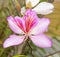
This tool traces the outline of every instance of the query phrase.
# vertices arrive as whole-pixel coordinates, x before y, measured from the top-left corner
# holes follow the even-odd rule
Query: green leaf
[[[16,56],[12,56],[15,57],[28,57],[24,55],[14,55]]]

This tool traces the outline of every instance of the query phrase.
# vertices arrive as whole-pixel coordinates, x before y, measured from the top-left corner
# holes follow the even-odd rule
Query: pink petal
[[[8,39],[7,38],[3,44],[3,47],[6,48],[11,46],[18,45],[22,43],[25,37],[26,36],[21,36],[11,35]]]
[[[35,12],[29,9],[30,10],[27,10],[24,17],[26,29],[26,32],[29,32],[30,29],[36,25],[38,18]]]
[[[30,34],[40,34],[47,31],[48,27],[49,23],[50,25],[50,20],[46,18],[43,18],[39,19],[37,26],[35,26],[32,30],[31,28]]]
[[[23,33],[23,32],[19,26],[17,24],[15,20],[16,18],[15,19],[11,16],[10,16],[6,19],[8,20],[8,24],[12,31],[18,34]]]
[[[21,28],[25,33],[25,27],[26,29],[25,25],[25,22],[23,18],[21,18],[18,16],[16,16],[15,19],[16,22],[20,29]]]
[[[44,48],[51,47],[52,46],[52,42],[51,39],[48,39],[50,38],[42,34],[41,35],[31,36],[30,37],[30,38],[35,45],[39,47]]]

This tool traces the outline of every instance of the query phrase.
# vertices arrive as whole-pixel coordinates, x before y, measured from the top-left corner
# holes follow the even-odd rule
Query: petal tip
[[[50,19],[48,18],[41,18],[42,21],[46,21],[46,23],[50,24]]]
[[[52,40],[50,40],[50,43],[48,47],[52,47],[53,43],[52,44]]]
[[[14,18],[12,16],[8,16],[7,19],[8,22],[10,20]]]
[[[3,47],[3,48],[7,48],[8,47],[4,42]]]
[[[49,43],[45,46],[41,47],[42,48],[51,48],[53,44],[52,45],[52,41],[53,40],[49,39]]]
[[[44,35],[38,35],[36,36],[31,36],[33,37],[30,36],[31,39],[33,43],[37,46],[41,48],[48,48],[52,47],[52,40],[48,37]]]

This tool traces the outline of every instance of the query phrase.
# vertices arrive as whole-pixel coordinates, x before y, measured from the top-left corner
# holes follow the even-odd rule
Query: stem
[[[26,46],[28,45],[31,51],[31,53],[32,57],[34,57],[33,53],[32,52],[32,48],[29,42],[29,36],[26,36],[24,40],[24,43],[22,45],[18,46],[18,50],[17,54],[24,54],[25,52]]]
[[[32,52],[32,48],[29,42],[27,40],[27,43],[30,48],[32,57],[34,57],[33,53]]]
[[[17,54],[24,54],[27,43],[28,39],[28,36],[26,36],[24,40],[23,44],[18,46],[18,50]]]
[[[31,50],[31,55],[32,55],[32,57],[34,57],[33,53],[32,53],[32,48],[29,42],[29,37],[27,35],[25,40],[26,40],[24,46],[22,47],[22,51],[21,54],[23,54],[24,53],[25,48],[28,43],[28,46],[30,47],[30,50]],[[26,39],[27,39],[27,40]]]
[[[27,41],[26,41],[23,46],[22,49],[21,54],[25,54],[24,53],[26,47]]]

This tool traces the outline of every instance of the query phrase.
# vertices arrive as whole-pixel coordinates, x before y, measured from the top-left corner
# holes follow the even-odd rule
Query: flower
[[[45,15],[49,14],[53,12],[54,7],[52,3],[44,2],[39,3],[35,8],[32,9],[38,13],[36,14],[40,14]]]
[[[48,37],[42,33],[45,32],[48,30],[48,25],[50,24],[50,20],[47,18],[41,18],[41,19],[37,17],[36,12],[32,10],[31,11],[30,9],[26,11],[25,16],[21,18],[21,17],[18,16],[14,17],[10,16],[7,18],[8,24],[12,31],[17,34],[21,34],[21,37],[20,35],[16,35],[14,34],[9,36],[9,38],[5,40],[4,44],[3,45],[4,49],[5,48],[12,46],[21,44],[25,41],[26,37],[26,36],[30,36],[29,37],[36,46],[43,48],[51,47],[52,46],[52,42],[50,38],[49,40],[49,37]]]
[[[31,10],[33,10],[38,14],[46,15],[52,13],[54,8],[53,4],[48,2],[40,2],[40,0],[26,0],[26,6],[28,7],[32,6],[30,7],[35,7]],[[27,5],[30,4],[29,6]]]

